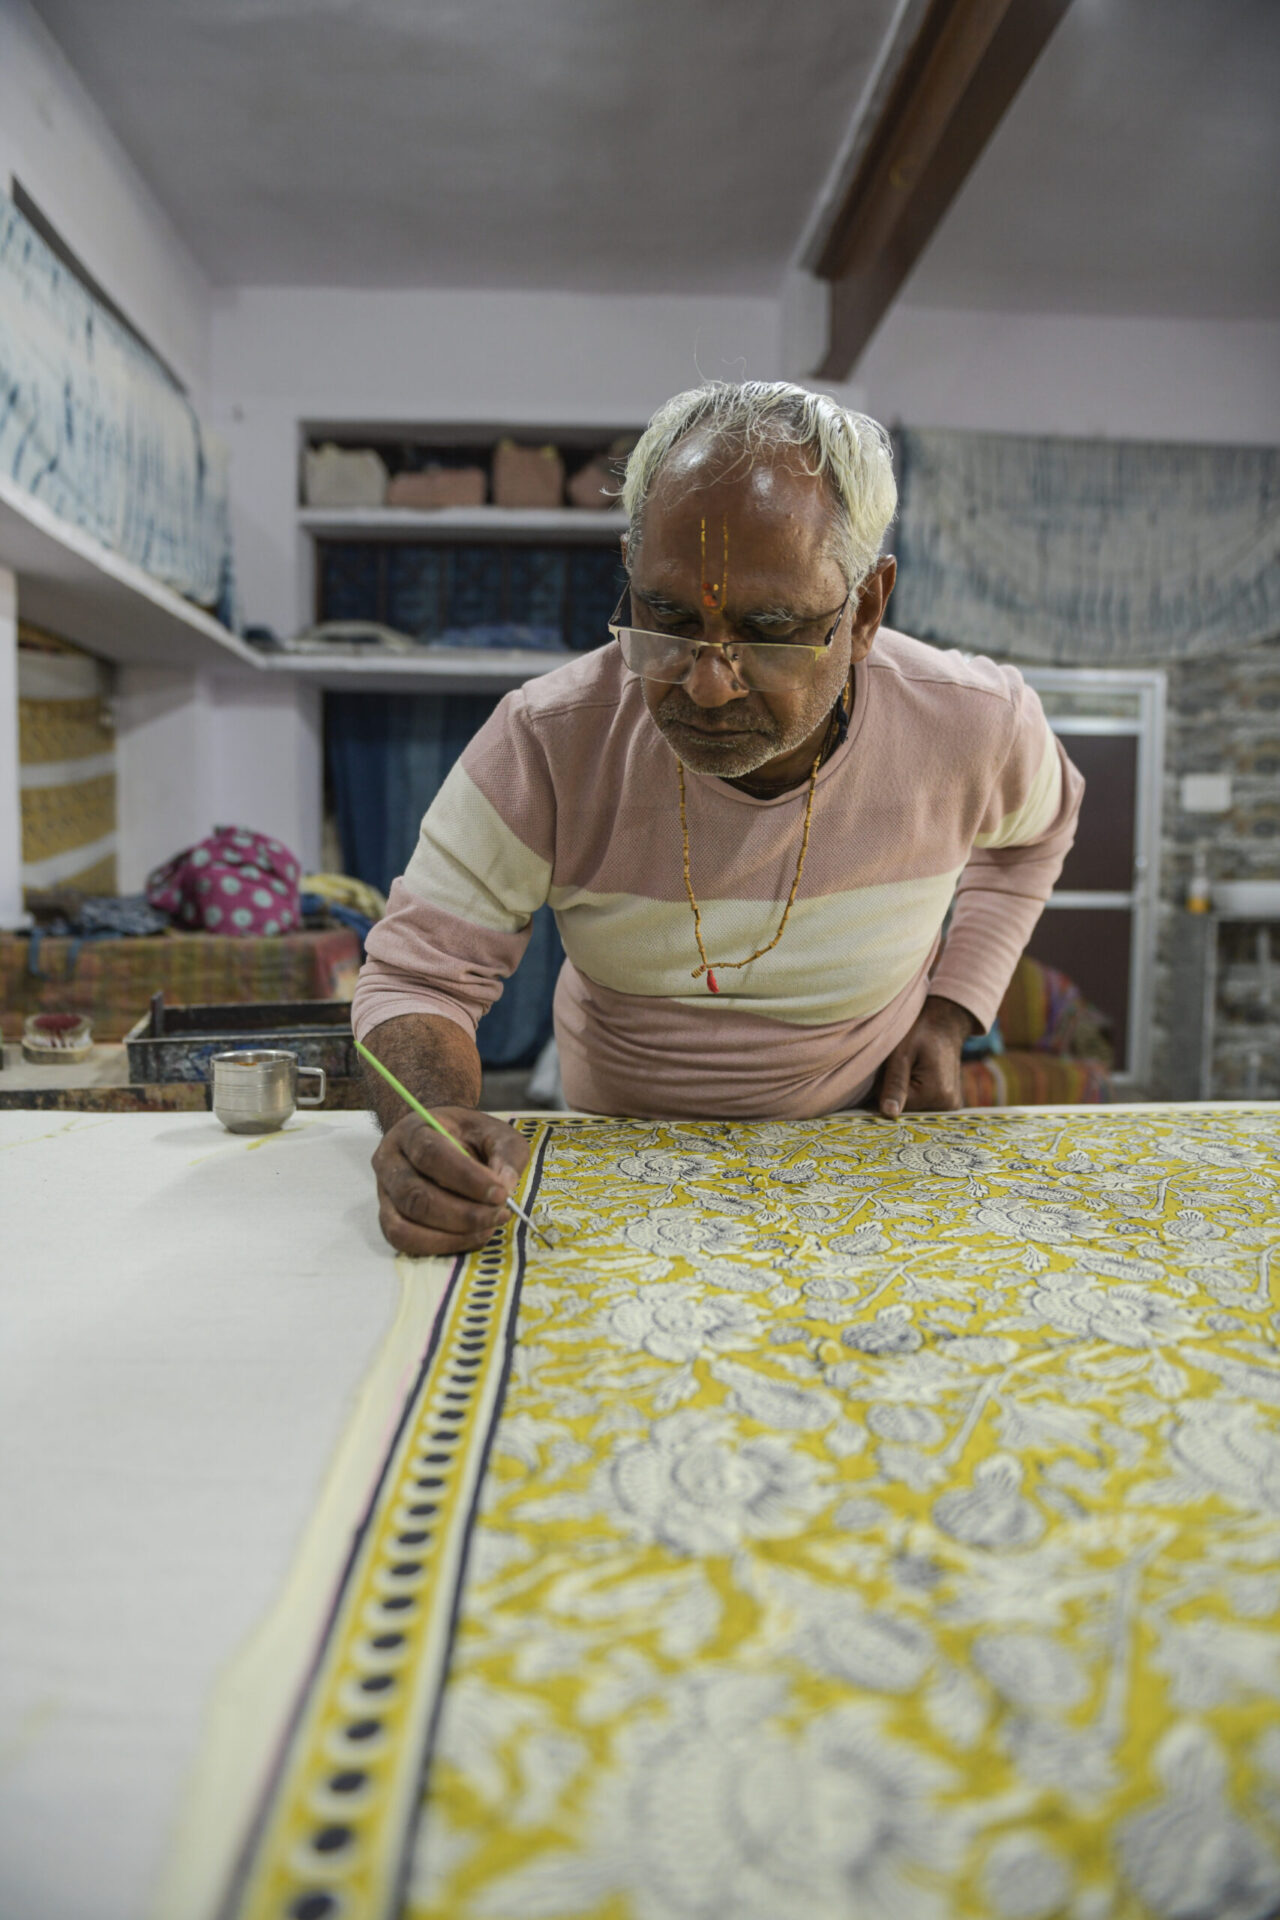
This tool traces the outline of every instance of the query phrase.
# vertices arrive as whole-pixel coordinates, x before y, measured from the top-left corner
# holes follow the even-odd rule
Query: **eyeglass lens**
[[[812,674],[817,656],[812,647],[777,643],[734,642],[721,655],[743,685],[754,691],[781,691],[805,682]],[[619,627],[617,631],[626,665],[642,677],[676,685],[688,679],[694,668],[699,645],[685,638],[661,635],[639,629]]]

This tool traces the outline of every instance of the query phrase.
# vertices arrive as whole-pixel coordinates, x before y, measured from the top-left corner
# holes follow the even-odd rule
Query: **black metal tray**
[[[348,1003],[332,1000],[195,1006],[165,1005],[163,993],[153,994],[148,1013],[125,1035],[130,1082],[140,1084],[209,1080],[211,1058],[215,1053],[244,1048],[283,1049],[295,1054],[300,1065],[322,1067],[333,1079],[355,1078],[358,1071]]]

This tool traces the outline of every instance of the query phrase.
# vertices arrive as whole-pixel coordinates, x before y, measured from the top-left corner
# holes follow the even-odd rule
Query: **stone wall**
[[[1274,642],[1211,658],[1147,664],[1164,666],[1168,680],[1161,885],[1151,1097],[1175,1097],[1185,1089],[1182,1061],[1199,1037],[1186,1031],[1187,1003],[1176,992],[1178,956],[1187,947],[1184,905],[1197,841],[1205,844],[1211,880],[1280,879],[1280,643]],[[1219,1098],[1280,1098],[1280,926],[1270,934],[1276,963],[1275,996],[1269,1008],[1263,1005],[1264,969],[1258,964],[1258,926],[1230,922],[1219,931],[1219,976],[1215,1023],[1213,1094]],[[1179,782],[1185,773],[1227,772],[1232,781],[1232,810],[1224,815],[1184,814],[1179,803]]]

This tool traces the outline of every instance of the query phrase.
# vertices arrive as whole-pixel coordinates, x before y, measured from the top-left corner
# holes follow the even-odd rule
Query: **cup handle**
[[[306,1066],[300,1066],[297,1070],[297,1077],[299,1084],[307,1075],[319,1080],[318,1090],[312,1096],[304,1095],[300,1084],[296,1096],[296,1104],[300,1107],[319,1107],[323,1105],[326,1096],[327,1078],[324,1068]]]

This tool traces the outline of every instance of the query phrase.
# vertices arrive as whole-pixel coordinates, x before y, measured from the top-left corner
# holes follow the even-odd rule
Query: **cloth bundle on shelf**
[[[527,508],[552,508],[562,505],[564,490],[564,462],[554,446],[523,447],[510,440],[502,440],[495,450],[493,461],[493,499],[497,506]]]
[[[582,510],[603,511],[614,508],[617,504],[617,476],[609,462],[601,457],[592,460],[578,470],[568,482],[567,493],[570,504]]]
[[[300,923],[299,862],[278,840],[241,827],[218,827],[210,838],[176,855],[147,878],[148,901],[189,930],[202,929],[234,936],[271,936],[289,932]]]
[[[565,652],[560,630],[556,627],[514,622],[496,622],[467,627],[445,628],[430,645],[488,650],[543,651]]]
[[[387,904],[385,896],[374,887],[345,874],[318,873],[305,876],[301,883],[301,912],[306,918],[321,915],[356,932],[362,944],[370,930],[385,913]]]
[[[343,449],[329,442],[319,447],[307,449],[304,461],[304,495],[307,506],[335,509],[380,507],[384,504],[388,481],[387,469],[380,455],[370,449]]]
[[[426,511],[484,505],[487,495],[487,477],[483,467],[449,467],[433,465],[420,471],[399,473],[389,481],[386,492],[386,506]]]

